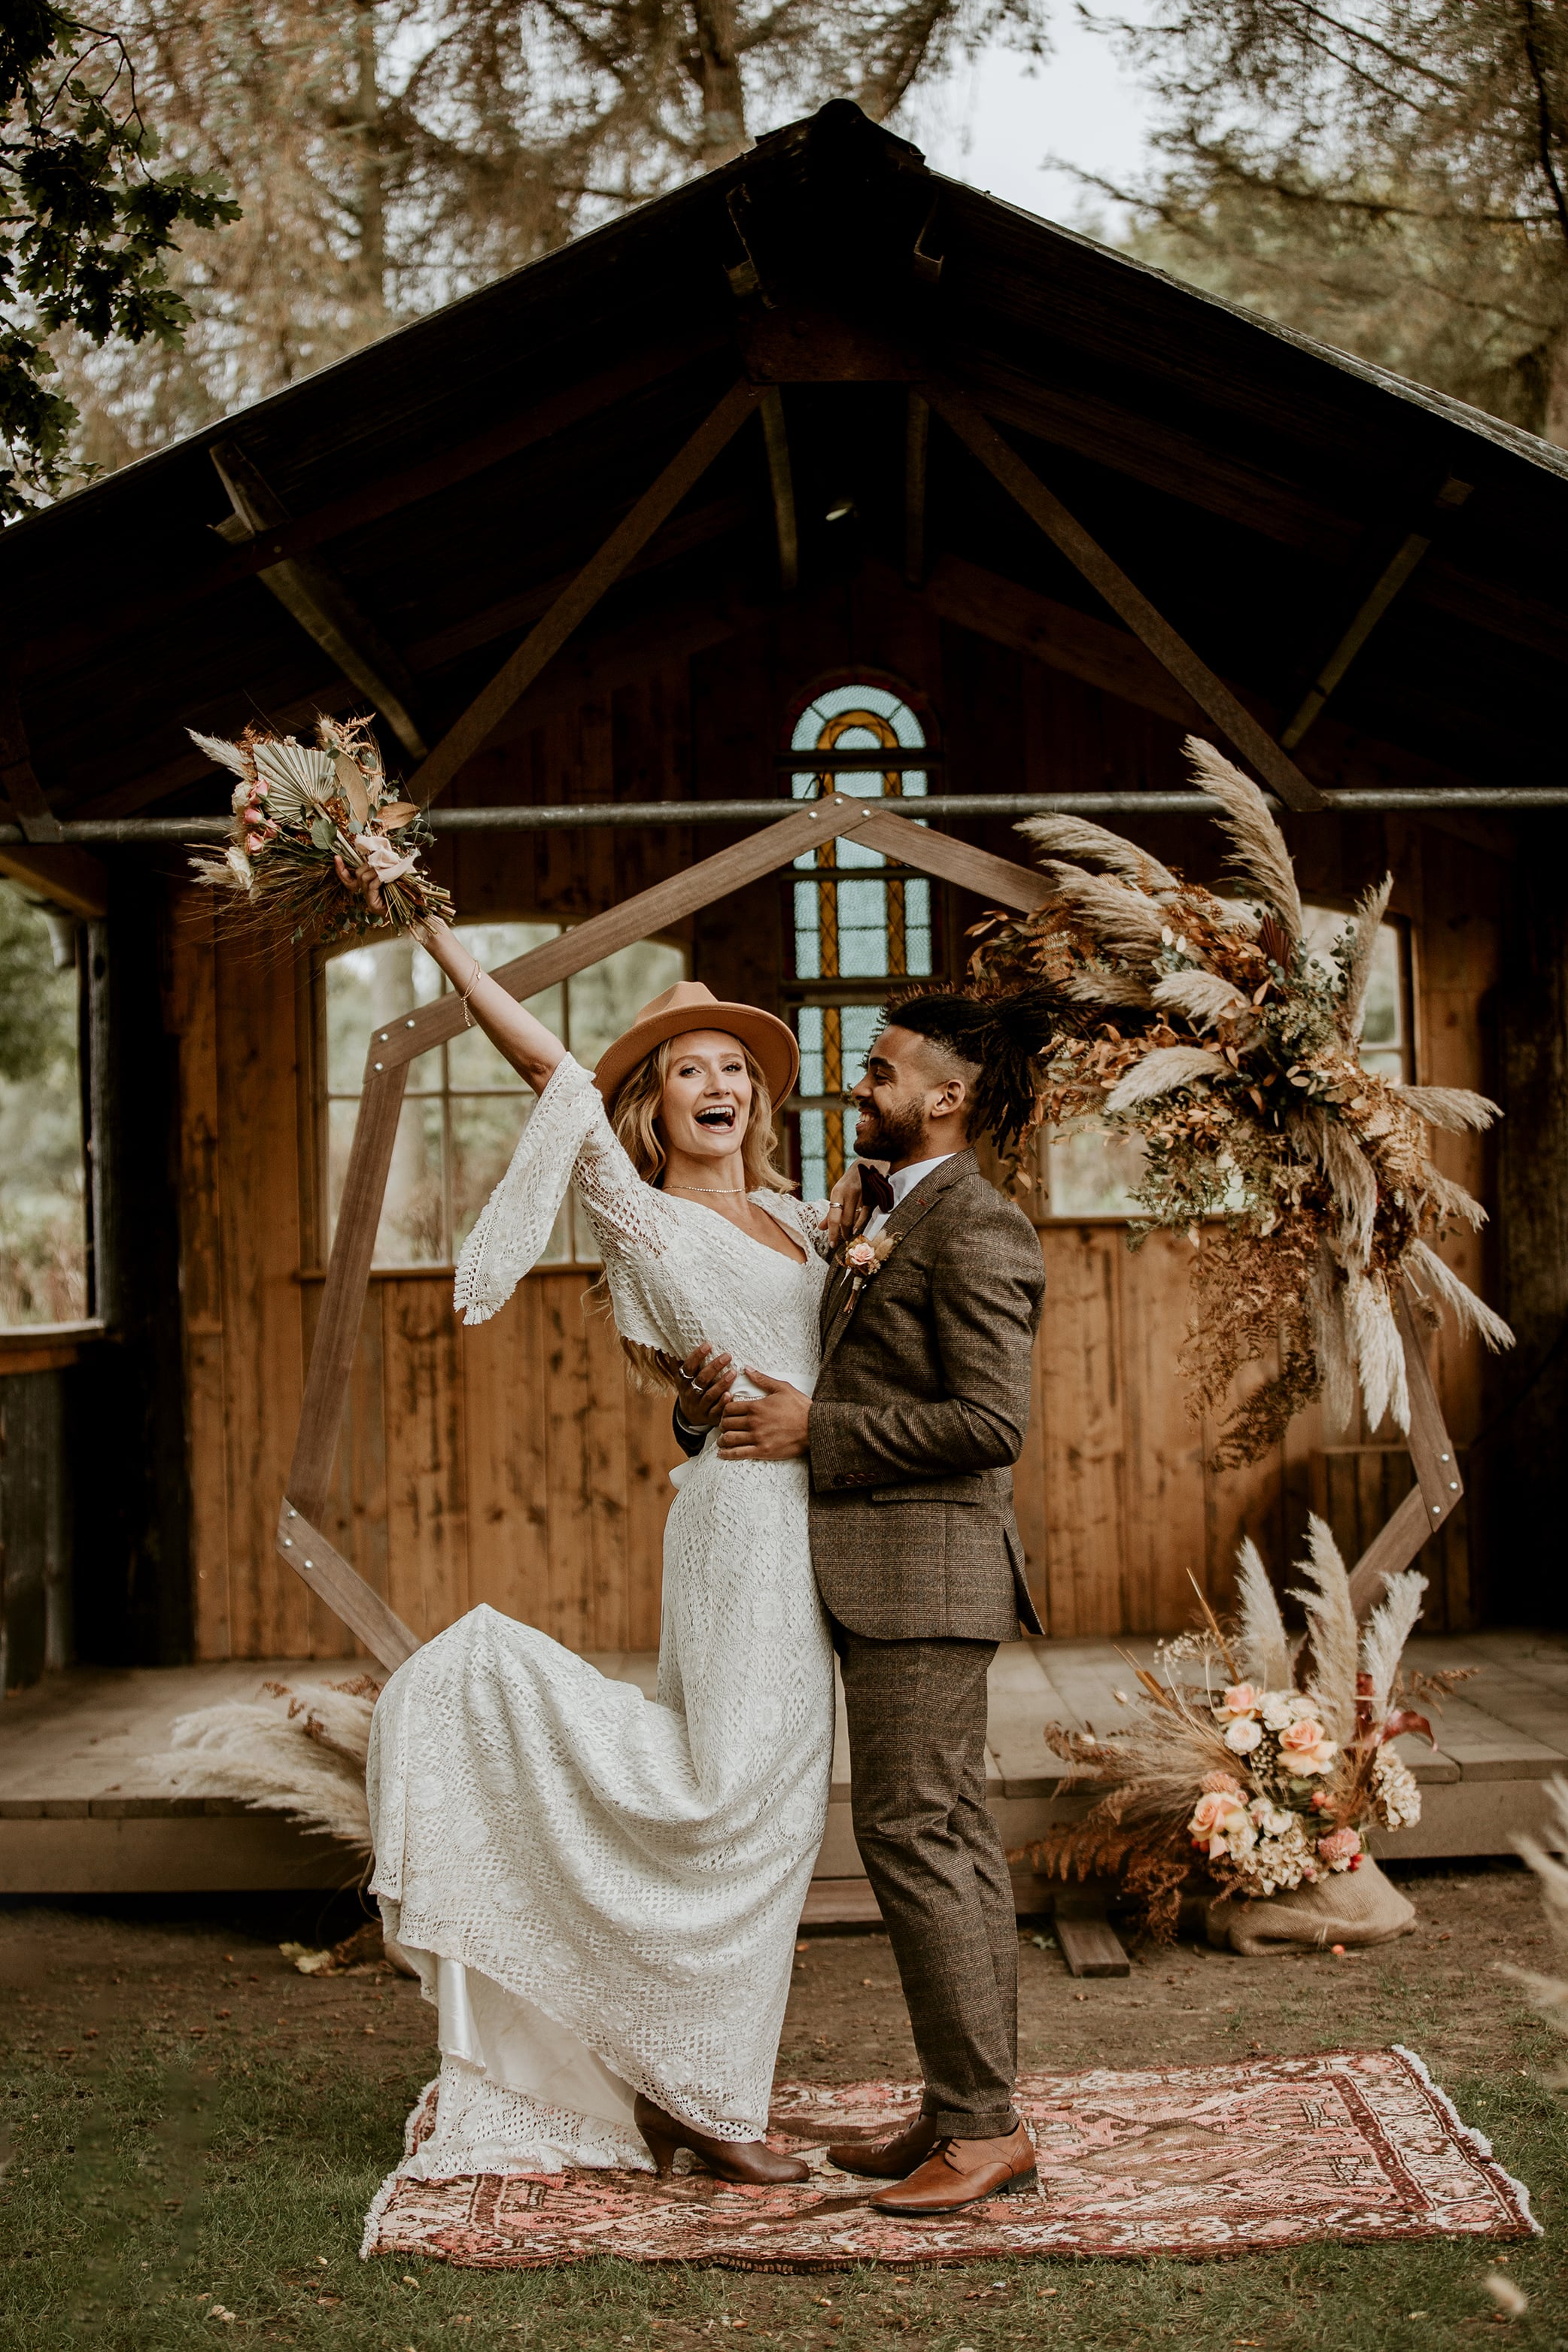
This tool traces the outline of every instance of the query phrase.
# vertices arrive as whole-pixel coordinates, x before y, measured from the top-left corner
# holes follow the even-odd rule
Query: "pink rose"
[[[268,835],[261,832],[248,832],[245,839],[245,846],[247,853],[254,856],[267,846]]]
[[[1352,1867],[1361,1852],[1361,1841],[1359,1833],[1352,1828],[1341,1828],[1327,1834],[1317,1842],[1317,1849],[1321,1857],[1334,1869]]]
[[[1247,1682],[1226,1689],[1220,1705],[1214,1712],[1236,1717],[1256,1715],[1261,1705],[1261,1695]]]
[[[391,883],[411,871],[416,861],[414,855],[400,855],[392,844],[383,836],[368,832],[361,835],[357,845],[363,862],[368,865],[380,884]]]
[[[869,1272],[878,1263],[876,1251],[870,1241],[862,1240],[853,1243],[846,1252],[845,1264],[855,1271],[862,1274]]]
[[[1329,1739],[1321,1723],[1311,1717],[1304,1717],[1286,1728],[1279,1737],[1283,1757],[1293,1772],[1302,1776],[1327,1772],[1338,1749],[1338,1744]]]

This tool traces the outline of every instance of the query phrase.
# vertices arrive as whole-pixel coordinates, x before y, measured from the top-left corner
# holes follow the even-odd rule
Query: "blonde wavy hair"
[[[635,1066],[620,1086],[609,1108],[610,1123],[639,1177],[658,1190],[668,1158],[658,1123],[669,1067],[679,1038],[665,1040]],[[758,1059],[739,1038],[752,1096],[740,1152],[747,1194],[761,1191],[791,1193],[796,1187],[777,1165],[772,1093]],[[634,1387],[649,1391],[679,1390],[673,1363],[665,1353],[621,1338],[620,1345],[627,1360],[627,1379]],[[609,1316],[612,1307],[606,1276],[602,1272],[584,1295],[585,1309]]]

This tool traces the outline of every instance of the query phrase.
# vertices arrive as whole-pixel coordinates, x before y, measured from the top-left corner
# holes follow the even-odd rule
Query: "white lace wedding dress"
[[[636,2090],[719,2139],[748,2140],[763,2135],[800,1911],[826,1817],[833,1727],[832,1652],[809,1561],[805,1464],[721,1463],[713,1442],[679,1469],[665,1540],[658,1701],[606,1677],[537,1630],[481,1606],[426,1645],[392,1676],[374,1710],[367,1780],[383,1919],[439,2009],[441,2057],[433,2128],[399,2169],[418,2178],[650,2162],[632,2118]],[[543,1250],[570,1181],[574,1181],[597,1234],[620,1333],[681,1356],[702,1339],[809,1392],[817,1370],[817,1309],[826,1266],[813,1245],[819,1213],[783,1194],[755,1196],[805,1252],[804,1264],[746,1235],[697,1201],[658,1192],[637,1176],[585,1070],[567,1056],[552,1077],[460,1260],[456,1299],[471,1323],[495,1313]],[[541,1399],[518,1396],[519,1415],[541,1411]]]

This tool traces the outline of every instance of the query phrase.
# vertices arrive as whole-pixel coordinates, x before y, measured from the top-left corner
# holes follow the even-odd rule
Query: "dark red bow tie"
[[[894,1193],[888,1177],[868,1162],[858,1161],[863,1199],[872,1210],[890,1212],[894,1205]]]

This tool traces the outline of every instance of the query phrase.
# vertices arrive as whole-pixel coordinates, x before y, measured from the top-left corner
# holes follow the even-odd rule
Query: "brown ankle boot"
[[[931,2118],[919,2115],[896,2138],[880,2146],[830,2146],[826,2152],[831,2162],[840,2169],[861,2176],[893,2180],[906,2179],[938,2146],[941,2136]]]
[[[1011,2135],[983,2140],[945,2139],[910,2178],[869,2200],[873,2210],[911,2218],[943,2215],[992,2196],[1022,2192],[1037,2188],[1036,2153],[1027,2130],[1020,2121]]]
[[[761,2140],[735,2144],[711,2137],[670,2116],[638,2093],[635,2104],[635,2120],[654,2158],[659,2179],[670,2178],[675,2154],[682,2147],[695,2154],[710,2171],[726,2179],[748,2185],[780,2185],[807,2180],[810,2168],[804,2161],[776,2152]]]

